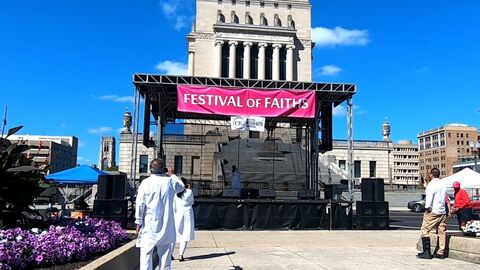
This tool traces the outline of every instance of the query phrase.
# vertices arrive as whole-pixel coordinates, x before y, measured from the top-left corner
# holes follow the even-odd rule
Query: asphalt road
[[[391,210],[389,214],[390,216],[390,229],[409,230],[420,230],[421,225],[423,216],[423,213],[418,213],[407,211],[393,211]],[[458,231],[458,223],[455,215],[450,218],[447,218],[447,222],[446,226],[448,231]]]

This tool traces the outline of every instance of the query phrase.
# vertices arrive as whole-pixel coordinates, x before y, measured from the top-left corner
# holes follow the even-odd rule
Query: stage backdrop
[[[311,118],[315,117],[315,91],[291,90],[267,90],[243,89],[227,89],[215,87],[197,87],[182,85],[177,85],[177,94],[178,98],[177,111],[234,116],[247,116],[276,117],[281,116],[286,117]]]

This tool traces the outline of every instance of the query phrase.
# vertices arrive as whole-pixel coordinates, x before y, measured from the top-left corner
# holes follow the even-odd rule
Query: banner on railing
[[[265,120],[265,118],[263,117],[247,116],[249,117],[241,116],[233,116],[230,121],[232,130],[244,130],[255,131],[264,132]]]
[[[226,89],[215,87],[198,87],[182,85],[177,85],[178,102],[177,107],[178,111],[232,116],[233,115],[249,116],[272,117],[282,116],[284,117],[315,118],[315,91],[287,90],[266,90],[264,91],[252,89]]]

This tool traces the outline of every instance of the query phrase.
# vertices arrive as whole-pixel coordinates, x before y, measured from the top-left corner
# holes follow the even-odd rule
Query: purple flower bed
[[[83,220],[75,220],[69,219],[61,221],[57,226],[52,225],[46,230],[42,231],[36,228],[29,230],[23,230],[19,228],[4,230],[0,230],[0,270],[21,269],[29,269],[35,267],[63,264],[72,261],[79,261],[84,260],[93,255],[106,252],[116,247],[127,240],[128,236],[125,230],[121,228],[119,224],[115,222],[92,218],[87,218]]]

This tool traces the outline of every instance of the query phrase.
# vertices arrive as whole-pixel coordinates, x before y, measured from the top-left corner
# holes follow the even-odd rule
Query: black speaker
[[[260,189],[259,191],[258,198],[263,199],[275,199],[276,195],[275,190],[271,189]]]
[[[341,184],[325,184],[324,189],[324,195],[325,199],[337,200],[341,200],[341,196],[343,192],[346,188],[346,186]]]
[[[365,216],[363,217],[358,217],[357,220],[357,228],[363,230],[388,230],[389,228],[389,218],[386,216]]]
[[[299,190],[297,194],[297,198],[302,200],[315,199],[315,194],[314,190]]]
[[[121,200],[125,198],[126,175],[103,175],[99,177],[97,194],[96,198],[100,200],[117,199]]]
[[[242,188],[241,191],[241,198],[255,199],[258,198],[259,192],[259,190],[258,189],[250,188]]]
[[[389,228],[389,203],[387,202],[361,201],[357,201],[356,204],[357,228],[365,230],[385,230]]]
[[[98,200],[98,199],[94,201],[93,213],[93,217],[102,219],[115,221],[121,224],[122,228],[126,228],[127,226],[128,203],[127,200]]]
[[[223,196],[225,198],[240,198],[240,189],[223,189],[222,197]]]
[[[356,210],[357,216],[389,216],[389,203],[387,202],[362,201],[361,201],[356,201]]]
[[[382,178],[362,178],[361,187],[362,201],[383,201],[385,200],[384,193],[384,179]]]

